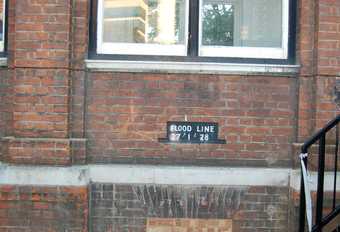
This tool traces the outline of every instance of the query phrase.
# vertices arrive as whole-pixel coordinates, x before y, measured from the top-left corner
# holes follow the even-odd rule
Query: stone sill
[[[224,168],[202,167],[169,166],[149,165],[120,165],[116,164],[98,165],[94,164],[80,165],[66,167],[22,165],[18,165],[8,164],[0,162],[0,185],[27,185],[78,186],[85,186],[92,182],[101,183],[130,184],[136,184],[149,185],[153,184],[162,185],[168,185],[225,186],[276,186],[289,187],[299,192],[301,178],[300,173],[300,169],[284,169],[262,168]],[[325,172],[325,183],[324,187],[325,191],[332,191],[334,172]],[[317,172],[310,172],[310,177],[313,183],[310,187],[310,191],[316,191],[317,176]],[[337,191],[340,191],[340,185],[337,185]],[[339,173],[336,178],[340,178]]]
[[[186,62],[166,62],[144,61],[135,61],[113,60],[85,60],[87,68],[94,71],[103,72],[128,72],[151,73],[168,73],[191,74],[211,74],[242,75],[255,75],[288,76],[295,77],[299,73],[300,65],[284,65],[262,64],[225,63],[208,63]]]
[[[0,57],[0,67],[6,67],[7,65],[7,57]]]

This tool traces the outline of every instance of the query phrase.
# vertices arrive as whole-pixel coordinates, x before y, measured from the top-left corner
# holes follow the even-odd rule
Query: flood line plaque
[[[163,138],[159,139],[159,142],[166,143],[182,143],[203,144],[201,143],[208,144],[224,144],[227,142],[222,139],[218,139],[218,132],[219,130],[218,123],[206,122],[187,122],[171,121],[167,123],[167,138]]]

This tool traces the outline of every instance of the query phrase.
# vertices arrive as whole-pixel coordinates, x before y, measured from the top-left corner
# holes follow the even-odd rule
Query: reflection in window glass
[[[223,2],[216,2],[206,1],[204,5],[203,12],[203,23],[202,44],[206,45],[233,46],[234,28],[234,7],[232,4]]]
[[[202,45],[221,46],[256,47],[281,47],[282,41],[282,0],[203,0],[202,13],[201,11],[202,23]]]
[[[185,16],[185,0],[104,0],[103,27],[103,42],[114,43],[136,43],[159,44],[172,45],[185,43]]]

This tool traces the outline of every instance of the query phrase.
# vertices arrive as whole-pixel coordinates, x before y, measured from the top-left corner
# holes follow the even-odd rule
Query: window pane
[[[202,45],[223,46],[254,47],[281,47],[282,43],[282,0],[203,0],[201,16],[202,18]]]
[[[221,1],[205,1],[203,9],[203,20],[202,45],[212,45],[229,46],[233,46],[234,30],[234,6],[229,3]]]
[[[0,42],[2,42],[4,38],[4,0],[0,0]]]
[[[172,45],[175,44],[184,44],[185,40],[185,21],[186,16],[185,5],[185,0],[104,0],[103,42],[118,43],[137,43],[160,44]]]

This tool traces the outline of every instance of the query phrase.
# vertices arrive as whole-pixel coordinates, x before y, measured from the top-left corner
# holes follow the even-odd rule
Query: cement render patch
[[[175,219],[153,218],[148,218],[147,221],[146,232],[168,232],[172,231],[177,232],[203,231],[217,232],[221,231],[222,232],[232,232],[232,220],[203,219]]]
[[[189,185],[234,186],[281,186],[290,187],[296,190],[300,189],[300,171],[291,169],[252,168],[225,168],[203,167],[170,166],[136,165],[89,165],[66,167],[52,167],[46,166],[42,167],[30,166],[17,166],[0,163],[0,185],[37,185],[60,186],[87,186],[90,182],[101,183],[130,184],[148,184],[171,185]],[[331,190],[333,186],[333,173],[325,173],[325,190]],[[311,173],[311,190],[316,190],[317,177],[316,173]],[[337,189],[340,190],[340,185],[337,185]],[[338,174],[338,179],[340,179],[340,174]]]

